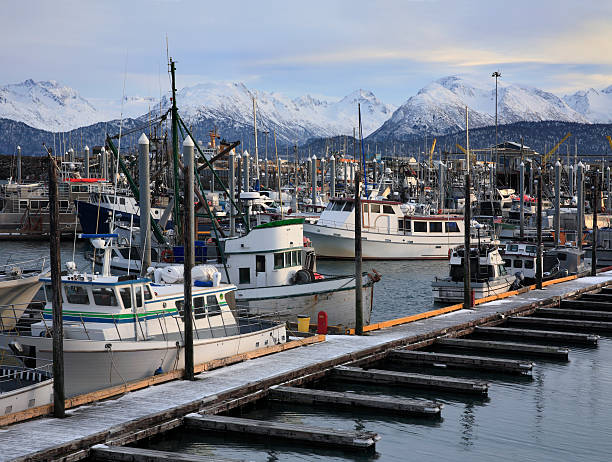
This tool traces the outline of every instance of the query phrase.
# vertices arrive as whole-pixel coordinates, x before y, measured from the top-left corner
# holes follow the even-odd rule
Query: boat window
[[[559,253],[555,256],[557,257],[559,261],[566,261],[567,259],[567,254],[563,253]]]
[[[526,260],[524,263],[524,267],[527,269],[533,269],[534,267],[534,261],[532,260]]]
[[[246,267],[248,268],[239,268],[239,284],[250,284],[250,268]]]
[[[129,287],[125,287],[120,289],[120,295],[125,309],[128,309],[132,307],[131,296],[131,288]]]
[[[504,259],[504,262],[505,266],[511,267],[512,265],[512,260],[508,258],[509,259]]]
[[[284,260],[283,253],[279,252],[280,253],[274,253],[274,269],[282,269],[284,266]]]
[[[537,251],[537,247],[532,245],[528,245],[530,246],[526,246],[526,251],[529,253],[536,253]]]
[[[502,265],[498,265],[498,270],[500,275],[507,275],[506,267]]]
[[[365,203],[363,205],[363,212],[364,214],[369,213],[369,204]]]
[[[175,303],[176,308],[179,313],[181,317],[184,317],[184,301],[182,300],[176,300]]]
[[[445,225],[445,229],[447,233],[450,232],[460,232],[460,230],[457,222],[451,222],[446,222]]]
[[[404,220],[402,219],[398,219],[398,229],[399,231],[403,231]]]
[[[514,251],[512,252],[518,251],[518,245],[514,244],[513,245],[509,245],[508,248],[509,251]]]
[[[265,255],[256,255],[256,272],[264,272],[266,271],[265,260]]]
[[[417,232],[427,232],[427,222],[421,221],[414,221],[414,231]]]
[[[93,287],[92,292],[95,304],[102,306],[118,306],[117,301],[114,290],[112,288],[102,287]]]
[[[145,300],[151,300],[152,298],[152,294],[151,290],[149,286],[145,286],[144,289],[144,296]]]
[[[196,319],[200,319],[205,317],[206,315],[205,300],[203,296],[199,297],[197,297],[193,298],[193,310],[194,318]]]
[[[429,232],[442,232],[442,222],[430,222],[429,225]]]
[[[59,204],[61,209],[67,209],[69,206],[69,202],[64,200],[61,200]]]
[[[411,232],[411,220],[409,219],[405,219],[404,222],[404,230],[409,232],[410,230]]]
[[[390,214],[394,214],[394,211],[392,206],[390,205],[383,205],[383,213]]]
[[[81,304],[90,304],[88,293],[86,288],[81,286],[66,285],[65,291],[66,297],[68,303]]]
[[[344,212],[351,212],[354,208],[354,203],[352,202],[346,202],[342,210]]]
[[[372,214],[373,213],[380,213],[380,204],[376,204],[372,203],[370,209]]]
[[[20,200],[19,202],[20,210],[23,210],[27,209],[28,205],[28,201],[26,200]]]
[[[513,261],[513,267],[516,268],[521,268],[523,267],[523,263],[522,260],[518,259],[517,259]]]
[[[333,204],[333,211],[341,211],[345,203],[344,201],[335,201]]]
[[[119,198],[119,202],[121,205],[125,205],[125,198],[121,197]]]
[[[136,301],[136,305],[137,307],[141,307],[143,305],[142,294],[142,286],[140,287],[136,287],[134,288]]]
[[[206,302],[209,316],[212,315],[220,314],[221,313],[221,309],[219,303],[218,303],[216,295],[208,295],[207,298]]]
[[[45,292],[45,297],[47,302],[52,302],[53,298],[53,288],[51,284],[45,284],[44,288]]]

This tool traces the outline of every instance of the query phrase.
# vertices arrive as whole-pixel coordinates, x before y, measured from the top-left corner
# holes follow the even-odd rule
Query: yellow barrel
[[[298,332],[307,333],[309,332],[310,318],[309,316],[302,315],[298,315]]]

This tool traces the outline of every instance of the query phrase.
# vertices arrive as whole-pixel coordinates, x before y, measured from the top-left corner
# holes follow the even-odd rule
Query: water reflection
[[[475,422],[474,407],[473,403],[470,402],[465,405],[463,412],[461,416],[460,423],[462,428],[461,435],[461,442],[464,447],[469,447],[473,445],[473,437],[474,439],[473,430],[474,424]]]

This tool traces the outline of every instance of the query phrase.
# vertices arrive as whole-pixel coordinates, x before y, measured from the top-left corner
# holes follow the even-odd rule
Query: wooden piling
[[[476,327],[474,331],[476,335],[480,334],[511,338],[527,338],[537,340],[557,341],[572,344],[578,344],[597,345],[599,336],[595,335],[576,333],[563,332],[540,330],[510,328],[496,327]]]
[[[49,190],[50,222],[50,246],[52,301],[53,343],[53,394],[54,398],[53,415],[58,418],[65,418],[64,361],[63,348],[63,328],[61,282],[61,259],[59,221],[59,196],[57,175],[58,167],[53,157],[49,153],[48,158]]]
[[[532,370],[533,364],[528,361],[511,360],[485,357],[448,354],[432,352],[401,350],[393,350],[389,355],[389,359],[393,361],[399,361],[417,365],[432,365],[443,364],[450,367],[465,368],[517,374],[526,374]]]
[[[367,395],[349,392],[339,392],[292,387],[276,386],[270,389],[269,399],[285,402],[313,405],[321,404],[341,407],[374,409],[380,411],[427,416],[434,417],[439,416],[443,405],[432,401],[408,399],[383,396]]]
[[[416,388],[424,388],[428,390],[439,390],[484,395],[488,394],[488,384],[485,382],[457,378],[433,376],[429,375],[373,369],[366,370],[359,368],[344,366],[337,366],[332,371],[332,378],[345,381],[367,383],[374,383],[378,385],[385,385],[402,386]]]
[[[302,441],[309,444],[318,444],[329,445],[346,449],[364,449],[373,448],[380,437],[377,433],[371,432],[340,430],[307,426],[280,422],[274,422],[217,415],[188,414],[184,419],[184,423],[188,428],[224,432],[235,432],[245,436],[245,434]]]
[[[512,317],[507,320],[510,325],[533,326],[549,327],[556,329],[561,329],[565,328],[570,329],[582,329],[600,332],[612,332],[612,322],[591,321],[583,320],[559,319],[536,317]]]
[[[519,343],[488,341],[468,339],[446,338],[441,338],[436,341],[438,345],[456,348],[461,348],[477,350],[495,351],[505,353],[516,353],[531,356],[540,356],[553,357],[559,359],[568,359],[569,349],[565,348]]]

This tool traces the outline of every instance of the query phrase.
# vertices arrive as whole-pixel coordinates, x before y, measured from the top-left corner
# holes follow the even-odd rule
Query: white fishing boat
[[[0,266],[0,331],[9,330],[13,329],[20,318],[34,297],[42,286],[41,276],[48,275],[48,270],[45,269],[45,259],[41,260],[9,263]],[[33,264],[40,265],[40,269],[33,269],[31,265]]]
[[[33,369],[19,365],[0,365],[0,416],[23,411],[27,409],[52,403],[53,401],[53,381],[51,373],[51,364]]]
[[[174,266],[174,283],[167,283],[165,277],[154,283],[148,278],[110,275],[110,242],[116,235],[88,235],[95,247],[104,249],[105,263],[102,275],[75,272],[74,265],[69,266],[69,274],[62,277],[65,379],[67,396],[72,396],[127,382],[184,367],[184,326],[183,319],[184,295],[181,274]],[[285,325],[253,317],[240,316],[233,308],[235,285],[220,283],[221,277],[215,268],[196,266],[192,274],[194,283],[193,292],[194,363],[201,363],[284,343],[286,339]],[[4,334],[1,343],[35,348],[36,364],[52,359],[52,316],[50,279],[44,279],[47,302],[40,321],[31,325],[31,336],[13,337]]]
[[[362,199],[362,259],[398,260],[423,259],[447,259],[451,249],[461,244],[464,239],[464,224],[463,217],[455,215],[408,215],[403,212],[401,202]],[[354,200],[345,198],[332,198],[316,224],[304,224],[304,233],[312,242],[319,257],[342,259],[354,259],[354,241],[355,221]],[[483,236],[482,241],[489,239]]]
[[[517,278],[513,275],[508,274],[502,258],[496,244],[488,243],[470,248],[469,256],[470,262],[470,284],[473,299],[478,299],[502,293],[508,291]],[[460,246],[452,250],[449,263],[449,276],[444,278],[436,278],[432,283],[435,302],[459,302],[464,300],[464,281],[465,277],[464,264],[464,246]]]
[[[222,276],[222,282],[235,284],[237,288],[235,298],[239,307],[248,309],[249,313],[279,319],[295,321],[298,315],[309,316],[314,321],[320,311],[325,311],[328,317],[328,324],[342,328],[352,328],[355,324],[355,275],[322,275],[316,272],[316,254],[304,239],[303,232],[304,220],[299,217],[257,225],[244,236],[222,239],[220,249],[216,245],[198,241],[196,248],[196,261],[215,266]],[[130,236],[130,229],[123,227],[120,233],[123,246],[113,249],[110,266],[118,271],[140,273],[140,251],[135,247],[129,247],[130,243],[139,242],[139,236]],[[373,303],[374,285],[380,278],[376,272],[362,274],[363,308],[362,319],[369,324]],[[182,262],[182,246],[164,250],[152,249],[153,260],[165,259],[152,265],[157,268],[166,268]]]

